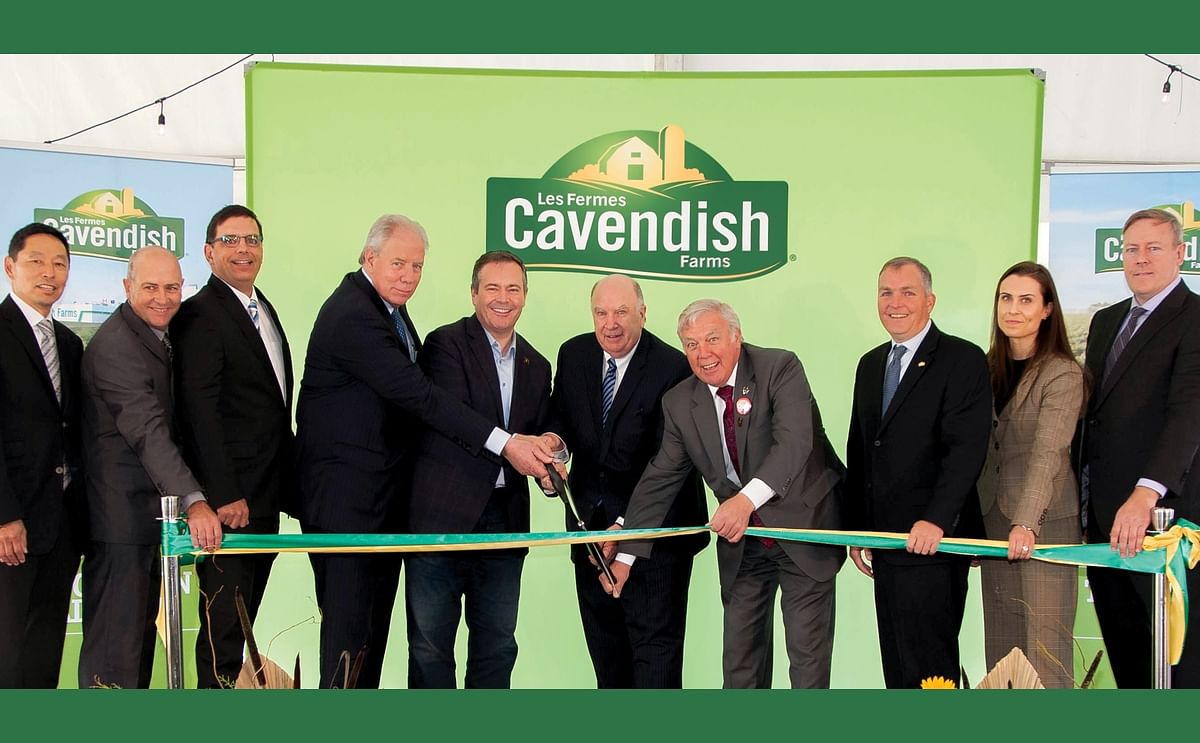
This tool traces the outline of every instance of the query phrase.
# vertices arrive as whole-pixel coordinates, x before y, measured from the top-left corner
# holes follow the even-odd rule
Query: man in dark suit
[[[1176,516],[1200,522],[1200,478],[1196,477],[1200,439],[1200,300],[1182,281],[1178,273],[1185,254],[1181,223],[1170,211],[1151,209],[1133,213],[1124,225],[1122,261],[1132,297],[1096,313],[1091,322],[1086,351],[1086,365],[1093,383],[1080,441],[1088,542],[1108,542],[1125,557],[1138,553],[1155,506],[1174,508]],[[1116,682],[1120,688],[1150,688],[1152,679],[1152,577],[1116,569],[1088,568],[1088,575],[1096,610]],[[1182,688],[1200,687],[1200,642],[1191,631],[1179,664],[1173,667],[1172,686]],[[1189,605],[1189,627],[1200,627],[1199,602],[1193,598]],[[1192,569],[1187,576],[1189,596],[1200,596],[1200,579]]]
[[[792,688],[828,688],[830,678],[834,623],[834,578],[845,558],[844,548],[756,538],[742,539],[747,526],[837,529],[841,519],[837,493],[843,467],[827,442],[817,405],[797,356],[789,351],[744,345],[738,316],[729,305],[715,300],[698,300],[685,308],[678,321],[678,333],[694,376],[671,389],[663,398],[664,431],[661,445],[633,491],[624,519],[624,528],[659,527],[664,521],[686,476],[695,466],[720,502],[709,523],[719,537],[717,552],[724,617],[722,678],[725,688],[765,688],[771,685],[775,595],[780,592]],[[651,543],[627,545],[612,564],[617,585],[604,587],[620,598],[632,570],[641,569],[641,560],[662,548]]]
[[[430,382],[415,361],[423,350],[405,305],[420,284],[428,243],[422,226],[402,215],[383,215],[370,229],[360,260],[362,270],[348,274],[320,310],[309,341],[297,409],[298,501],[289,507],[307,533],[397,533],[403,531],[406,505],[405,468],[422,423],[444,434],[474,456],[504,457],[521,473],[542,476],[552,453],[540,439],[509,434]],[[401,563],[396,555],[311,555],[321,615],[321,687],[344,685],[347,666],[363,652],[358,687],[378,687]]]
[[[591,309],[595,330],[566,341],[559,350],[552,397],[550,430],[559,435],[573,454],[569,485],[581,517],[589,530],[603,530],[627,510],[629,498],[647,464],[660,446],[663,431],[662,396],[691,373],[684,355],[644,329],[646,309],[640,285],[628,276],[614,275],[598,281],[591,292]],[[680,688],[682,684],[683,648],[688,595],[694,555],[708,544],[707,534],[667,539],[656,546],[653,556],[632,572],[619,600],[613,601],[597,582],[597,571],[582,544],[571,547],[582,626],[599,688]],[[662,523],[666,526],[695,526],[707,522],[704,489],[695,470],[683,480]],[[579,529],[574,518],[568,513],[567,529]]]
[[[180,453],[175,432],[170,339],[166,332],[181,302],[182,277],[177,259],[165,249],[149,245],[132,254],[124,286],[127,298],[99,328],[83,355],[83,438],[86,455],[87,491],[92,541],[83,565],[83,642],[79,666],[79,687],[108,686],[148,688],[151,678],[161,580],[160,543],[161,495],[180,496],[180,511],[186,514],[194,546],[215,550],[221,542],[221,525]]]
[[[182,305],[170,328],[174,344],[179,423],[185,459],[204,490],[226,533],[273,534],[278,532],[280,504],[294,489],[294,439],[291,427],[292,367],[286,335],[273,306],[254,284],[263,261],[263,232],[256,214],[242,205],[229,205],[218,211],[208,223],[204,253],[213,273],[205,287]],[[201,594],[196,652],[197,687],[206,688],[232,687],[242,667],[244,638],[234,599],[240,591],[252,623],[261,603],[275,554],[264,555],[216,557],[198,562],[196,568]]]
[[[69,276],[70,258],[68,243],[58,230],[35,222],[14,233],[3,266],[12,286],[11,294],[0,304],[0,688],[55,688],[58,682],[71,587],[79,562],[85,516],[79,428],[79,375],[83,344],[73,332],[50,317],[53,304],[61,297]]]
[[[469,635],[465,688],[508,688],[517,654],[515,634],[522,568],[527,549],[413,554],[408,560],[406,587],[409,651],[409,688],[454,688],[456,684],[454,645],[464,601]],[[548,419],[551,378],[549,362],[514,330],[527,296],[527,276],[522,261],[510,252],[485,252],[474,264],[470,288],[475,314],[429,333],[419,362],[431,381],[495,426],[530,435],[544,430]],[[530,531],[529,482],[518,470],[467,450],[440,431],[428,428],[422,435],[414,464],[408,526],[415,533],[509,533]]]
[[[857,366],[847,452],[847,525],[850,529],[909,533],[905,551],[851,548],[851,559],[866,576],[873,577],[881,656],[886,686],[890,688],[915,688],[928,676],[959,679],[958,637],[965,607],[969,558],[936,554],[942,537],[982,537],[982,519],[975,485],[985,458],[991,422],[991,395],[986,358],[978,346],[940,332],[929,318],[936,301],[928,268],[913,258],[896,258],[886,262],[879,276],[877,301],[879,317],[892,340],[864,354]]]

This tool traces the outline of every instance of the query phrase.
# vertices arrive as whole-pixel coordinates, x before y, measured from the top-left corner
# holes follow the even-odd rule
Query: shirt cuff
[[[618,553],[614,559],[616,561],[633,567],[633,565],[637,558],[636,556],[628,553]]]
[[[750,499],[756,510],[775,496],[775,492],[764,482],[758,478],[754,478],[742,488],[740,492],[744,494]]]
[[[1145,487],[1155,491],[1160,499],[1166,496],[1168,490],[1165,486],[1158,482],[1147,478],[1141,478],[1137,481],[1136,485],[1140,487]]]
[[[186,514],[190,506],[198,502],[206,501],[204,494],[200,491],[195,491],[184,496],[180,500],[180,514]]]
[[[495,427],[485,443],[485,448],[492,453],[499,457],[503,457],[503,449],[508,442],[512,435],[500,428]]]

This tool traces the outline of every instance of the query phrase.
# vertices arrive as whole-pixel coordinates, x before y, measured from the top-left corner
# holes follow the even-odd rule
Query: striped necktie
[[[260,318],[257,300],[253,298],[250,300],[247,308],[253,324],[257,332],[261,335]]]
[[[41,352],[58,401],[62,403],[62,393],[60,365],[52,318],[46,317],[37,323],[39,339],[39,347]]]
[[[1114,342],[1106,359],[1103,381],[1106,381],[1122,353],[1136,331],[1142,317],[1146,314],[1147,310],[1141,307],[1133,306],[1130,311],[1128,320],[1123,330]]]
[[[610,411],[614,398],[616,383],[616,373],[617,369],[615,361],[610,357],[607,362],[607,368],[603,382],[602,393],[602,426],[606,424],[608,415]]]

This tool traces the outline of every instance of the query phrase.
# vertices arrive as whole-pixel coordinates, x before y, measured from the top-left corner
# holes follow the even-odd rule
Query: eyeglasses
[[[263,236],[252,234],[246,235],[227,234],[215,236],[214,243],[218,241],[225,246],[230,247],[237,247],[240,242],[244,240],[247,246],[252,248],[260,246],[263,241]]]

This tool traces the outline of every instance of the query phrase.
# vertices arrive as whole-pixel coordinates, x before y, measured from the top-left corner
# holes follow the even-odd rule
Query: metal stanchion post
[[[1171,669],[1169,658],[1167,615],[1167,579],[1165,572],[1154,575],[1153,638],[1154,642],[1153,655],[1153,689],[1169,689],[1171,685]],[[1160,534],[1168,530],[1175,515],[1174,508],[1154,508],[1151,527],[1153,532]]]
[[[171,554],[164,546],[161,556],[164,591],[166,629],[165,640],[165,650],[167,669],[167,687],[171,689],[183,689],[182,639],[180,590],[181,582],[179,556]],[[175,534],[179,520],[179,496],[162,496],[161,501],[161,509],[164,526],[164,534]]]

